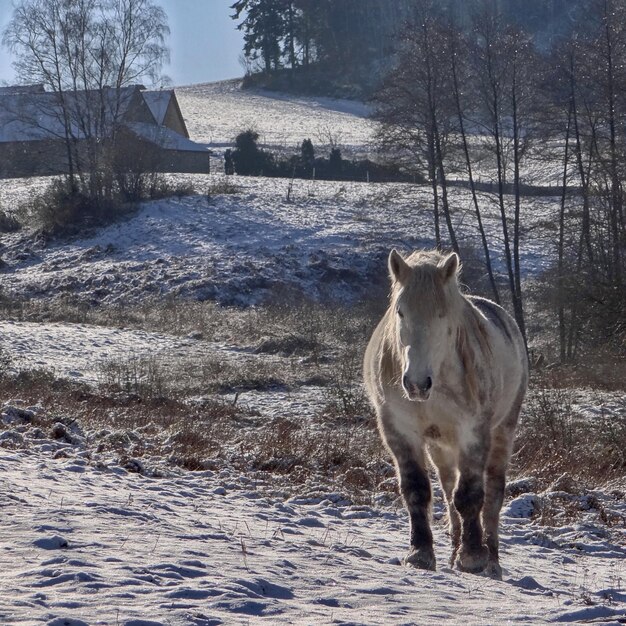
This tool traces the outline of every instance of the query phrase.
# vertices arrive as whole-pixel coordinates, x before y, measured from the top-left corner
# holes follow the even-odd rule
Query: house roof
[[[6,94],[29,93],[45,93],[45,88],[43,84],[35,84],[33,85],[18,85],[0,86],[0,94]]]
[[[202,144],[198,144],[167,127],[163,126],[156,126],[151,124],[139,122],[132,122],[125,125],[137,135],[167,150],[202,152],[210,153],[208,147]]]
[[[155,120],[160,125],[168,125],[167,115],[169,110],[173,110],[174,114],[178,119],[179,126],[182,130],[185,137],[189,138],[189,136],[185,122],[179,107],[175,92],[174,90],[151,91],[143,90],[141,93]]]
[[[37,90],[21,89],[17,91],[0,92],[0,142],[18,142],[60,138],[65,136],[65,121],[63,113],[65,108],[68,114],[68,121],[72,135],[79,139],[88,136],[102,136],[101,129],[96,128],[96,120],[85,114],[86,111],[105,107],[105,126],[123,120],[140,95],[139,86],[132,86],[118,90],[107,88],[101,92],[96,90],[90,91],[65,92],[61,94]]]
[[[173,91],[168,90],[166,91],[143,91],[142,94],[145,101],[154,117],[157,124],[162,125],[164,121],[173,93]]]
[[[96,127],[85,111],[105,108],[105,128],[121,122],[126,125],[141,124],[147,126],[140,134],[145,137],[150,125],[157,131],[168,138],[166,143],[175,144],[175,136],[187,141],[187,150],[193,142],[189,141],[186,127],[173,90],[161,91],[147,91],[140,84],[119,89],[105,88],[102,92],[97,90],[58,93],[46,92],[39,86],[9,87],[0,90],[0,142],[24,142],[65,137],[65,122],[60,97],[64,98],[65,110],[69,111],[71,133],[76,138],[106,135],[106,130]],[[163,126],[169,109],[172,104],[185,136]]]

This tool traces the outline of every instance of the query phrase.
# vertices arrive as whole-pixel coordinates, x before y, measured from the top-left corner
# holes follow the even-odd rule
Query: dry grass
[[[53,431],[58,423],[76,429],[88,438],[88,447],[95,452],[114,454],[123,466],[139,471],[137,462],[153,457],[166,458],[170,464],[192,470],[218,469],[226,465],[265,479],[271,485],[278,479],[282,488],[296,491],[304,485],[331,485],[359,504],[370,502],[378,484],[388,478],[392,472],[372,421],[343,421],[320,413],[317,418],[309,420],[283,419],[267,420],[237,405],[214,398],[193,404],[174,398],[141,395],[132,393],[94,391],[66,381],[60,381],[43,372],[23,373],[18,379],[0,379],[0,397],[7,399],[18,397],[28,405],[45,406],[46,412],[36,416],[33,424],[52,437],[61,437],[65,431]]]
[[[233,181],[231,176],[226,176],[226,175],[221,178],[212,181],[210,185],[206,189],[207,198],[211,199],[215,196],[224,195],[233,195],[241,192],[242,188]]]
[[[202,339],[223,342],[245,348],[242,358],[231,363],[218,356],[162,361],[152,358],[110,363],[103,367],[101,396],[90,397],[72,409],[89,416],[89,405],[107,402],[106,398],[132,394],[141,402],[121,410],[120,424],[140,424],[145,406],[176,407],[166,417],[155,413],[165,427],[181,422],[180,431],[172,441],[181,464],[192,469],[203,467],[207,457],[223,458],[254,471],[265,471],[285,477],[294,485],[313,476],[362,485],[359,497],[379,483],[389,470],[362,386],[361,357],[376,316],[368,307],[340,309],[305,303],[288,307],[278,305],[245,309],[227,309],[214,304],[168,300],[158,304],[107,309],[87,309],[70,303],[5,305],[5,312],[22,319],[69,321],[144,329],[180,335],[194,334]],[[602,396],[593,403],[601,408],[593,418],[583,418],[574,409],[574,393],[569,387],[575,384],[596,385],[594,377],[556,367],[535,372],[520,424],[511,475],[535,475],[543,488],[564,472],[589,485],[623,480],[626,475],[626,405],[621,410],[602,411]],[[324,404],[319,408],[317,420],[280,419],[269,424],[229,406],[234,413],[229,419],[210,419],[211,428],[207,427],[206,411],[224,412],[222,401],[204,412],[190,407],[183,401],[190,396],[275,388],[292,389],[309,383],[325,387]],[[102,424],[116,424],[117,412],[101,415]],[[607,382],[612,378],[599,369],[593,371]]]
[[[598,485],[598,481],[609,482],[615,480],[623,480],[626,476],[626,398],[622,398],[621,405],[611,411],[603,410],[601,400],[597,403],[600,409],[596,415],[583,417],[574,410],[574,396],[572,391],[567,389],[531,389],[526,400],[517,437],[513,468],[516,473],[523,475],[533,474],[545,488],[557,477],[565,473],[587,485]]]

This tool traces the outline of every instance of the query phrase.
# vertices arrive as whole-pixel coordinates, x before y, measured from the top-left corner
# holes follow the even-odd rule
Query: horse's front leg
[[[485,496],[484,477],[487,449],[482,449],[482,444],[474,444],[466,450],[461,450],[459,468],[460,473],[459,480],[454,496],[454,504],[461,517],[462,522],[461,539],[461,546],[456,558],[456,566],[463,571],[475,573],[483,571],[487,565],[489,556],[488,550],[483,541],[483,530],[481,520],[481,514]]]
[[[421,569],[436,570],[436,561],[433,546],[433,538],[430,526],[430,508],[432,497],[430,480],[427,472],[422,442],[409,443],[398,433],[385,428],[384,436],[387,444],[394,457],[402,496],[410,518],[410,551],[404,560],[404,564],[409,564]]]

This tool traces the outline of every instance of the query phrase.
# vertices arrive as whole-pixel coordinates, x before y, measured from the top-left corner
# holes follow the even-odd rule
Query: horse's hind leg
[[[410,553],[404,558],[405,563],[422,569],[435,570],[436,562],[433,546],[433,538],[430,526],[430,506],[432,498],[430,480],[426,469],[423,448],[419,446],[412,446],[392,429],[385,429],[384,437],[388,447],[394,456],[399,480],[400,488],[410,519]]]
[[[506,470],[510,457],[513,433],[503,430],[498,430],[493,436],[485,474],[485,496],[483,508],[483,518],[485,542],[489,553],[489,558],[487,568],[487,573],[496,579],[501,579],[502,571],[499,562],[499,517],[504,497],[506,474]]]
[[[429,447],[429,453],[433,462],[437,468],[440,482],[446,499],[449,530],[452,546],[452,554],[450,560],[450,565],[454,565],[460,545],[461,537],[461,520],[458,512],[454,504],[453,492],[458,479],[457,460],[451,456],[451,451],[447,450],[443,450],[437,446],[433,445]]]

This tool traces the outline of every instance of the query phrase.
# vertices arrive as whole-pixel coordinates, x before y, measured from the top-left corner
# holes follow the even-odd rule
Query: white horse
[[[528,365],[524,342],[516,323],[500,306],[486,299],[463,295],[458,286],[459,258],[455,253],[445,256],[438,252],[415,252],[405,259],[394,249],[388,259],[392,288],[389,307],[370,339],[364,358],[364,375],[367,392],[377,414],[380,433],[395,462],[401,491],[410,517],[410,551],[404,562],[420,568],[434,570],[436,564],[430,522],[431,488],[425,455],[426,449],[437,470],[447,503],[453,550],[451,562],[463,571],[482,572],[500,579],[498,525],[504,494],[506,469],[510,458],[515,430],[528,381]]]

